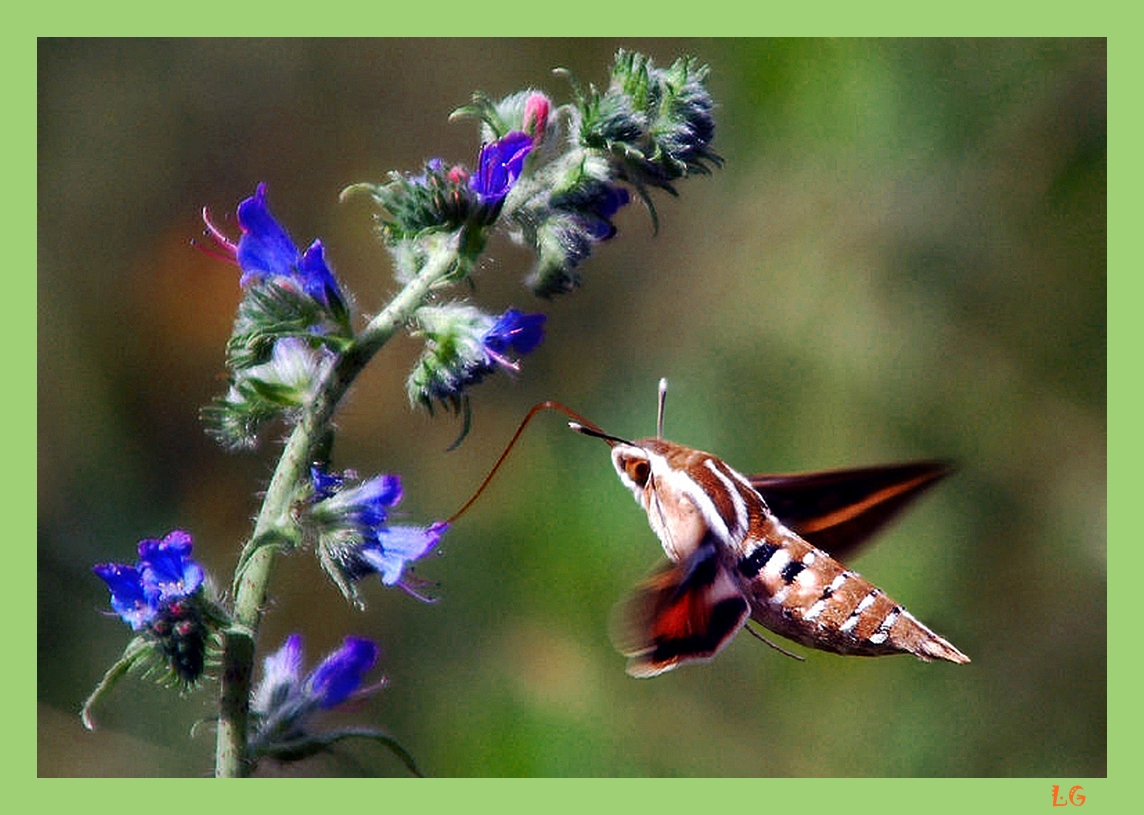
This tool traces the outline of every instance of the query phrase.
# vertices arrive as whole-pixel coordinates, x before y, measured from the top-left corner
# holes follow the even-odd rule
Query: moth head
[[[632,442],[606,433],[595,427],[589,427],[579,422],[570,422],[568,426],[580,433],[602,439],[610,445],[613,466],[622,483],[631,491],[637,502],[646,512],[650,526],[659,538],[668,557],[677,562],[698,548],[707,533],[707,525],[692,496],[688,494],[689,480],[678,470],[681,463],[696,452],[662,438],[663,412],[667,381],[661,379],[658,392],[657,437]]]
[[[655,466],[654,455],[645,447],[646,443],[653,440],[628,441],[602,432],[595,428],[590,428],[577,422],[570,422],[568,426],[582,434],[602,439],[612,448],[611,455],[613,465],[621,481],[633,494],[638,502],[646,509],[650,506],[649,497],[654,491],[656,474],[653,470]]]
[[[605,440],[612,449],[611,454],[613,465],[621,481],[634,495],[638,503],[650,511],[654,494],[656,477],[666,475],[666,470],[661,449],[666,443],[662,441],[664,408],[667,385],[666,379],[660,379],[658,391],[657,434],[656,439],[643,439],[632,442],[605,433],[597,428],[590,428],[578,422],[569,422],[570,427],[578,432]]]
[[[650,526],[659,538],[668,557],[677,561],[687,556],[701,544],[707,532],[707,525],[689,490],[690,480],[672,463],[681,456],[691,452],[688,448],[660,439],[643,439],[633,442],[614,443],[611,453],[614,468],[621,482],[631,491],[637,502],[645,510]]]

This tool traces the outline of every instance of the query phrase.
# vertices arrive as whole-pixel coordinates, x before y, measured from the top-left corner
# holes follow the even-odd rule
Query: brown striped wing
[[[835,559],[845,561],[910,503],[951,472],[950,464],[939,461],[922,461],[909,463],[796,474],[748,476],[749,480],[779,520],[799,535]]]

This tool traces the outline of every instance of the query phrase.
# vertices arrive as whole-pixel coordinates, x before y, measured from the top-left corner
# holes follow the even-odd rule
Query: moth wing
[[[627,671],[633,677],[643,678],[657,675],[687,662],[711,660],[747,621],[750,611],[749,605],[732,576],[718,560],[716,547],[708,542],[685,560],[664,568],[637,586],[633,593],[618,605],[613,615],[611,630],[613,643],[628,658]]]
[[[844,561],[915,499],[951,472],[951,465],[941,461],[921,461],[909,463],[796,474],[748,476],[749,481],[779,519],[803,538],[836,559]]]

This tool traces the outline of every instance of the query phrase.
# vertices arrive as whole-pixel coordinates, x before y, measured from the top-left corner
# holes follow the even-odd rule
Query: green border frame
[[[1052,805],[1052,785],[1084,787],[1086,811],[1125,811],[1138,796],[1128,776],[1138,751],[1140,712],[1132,676],[1137,659],[1128,630],[1132,585],[1140,561],[1139,548],[1129,546],[1128,512],[1136,487],[1129,469],[1142,453],[1133,418],[1134,392],[1128,385],[1142,336],[1130,312],[1140,300],[1138,282],[1123,271],[1109,278],[1108,316],[1109,436],[1109,540],[1109,616],[1109,678],[1108,779],[975,779],[406,780],[296,781],[288,785],[252,782],[228,793],[226,809],[284,807],[291,811],[318,804],[397,809],[520,812],[652,808],[657,812],[691,812],[725,806],[752,810],[794,806],[818,812],[828,807],[912,813],[924,808],[964,812],[1047,812]],[[680,2],[651,14],[642,6],[626,10],[595,0],[578,3],[570,25],[566,6],[496,6],[441,0],[434,4],[433,34],[534,34],[560,30],[562,35],[634,33],[645,35],[897,34],[1108,36],[1109,155],[1117,157],[1115,178],[1109,186],[1109,248],[1110,268],[1128,267],[1127,235],[1133,224],[1132,178],[1139,178],[1139,161],[1128,158],[1139,141],[1136,120],[1142,70],[1135,14],[1116,2],[1048,7],[1042,3],[964,2],[945,7],[923,9],[916,2],[824,3],[767,8],[736,0],[704,4],[702,18]],[[315,20],[313,6],[293,3],[237,4],[208,3],[160,8],[155,3],[114,1],[110,4],[54,3],[27,9],[25,21],[12,11],[4,50],[5,99],[12,116],[4,132],[9,193],[4,203],[12,254],[9,303],[36,301],[36,281],[22,270],[34,267],[36,223],[36,36],[175,33],[180,36],[234,34],[410,35],[429,31],[417,8],[386,8],[382,4],[334,3],[339,13]],[[36,780],[35,631],[35,593],[30,581],[13,577],[34,572],[35,506],[35,487],[23,473],[35,460],[35,442],[24,430],[9,435],[10,473],[4,500],[9,519],[9,572],[4,600],[9,640],[15,653],[3,672],[5,787],[11,797],[39,806],[124,807],[125,801],[144,801],[129,781]],[[16,394],[35,388],[34,317],[16,307],[2,325]],[[11,428],[37,424],[35,402],[18,397],[4,404]],[[175,798],[167,785],[158,799],[142,806],[161,806]]]

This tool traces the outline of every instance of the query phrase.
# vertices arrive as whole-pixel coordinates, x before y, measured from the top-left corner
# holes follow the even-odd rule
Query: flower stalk
[[[421,270],[360,333],[356,341],[336,360],[291,433],[269,485],[251,537],[241,555],[234,586],[234,622],[225,632],[216,763],[216,777],[242,777],[248,773],[247,749],[249,705],[254,656],[254,644],[268,590],[276,549],[274,544],[293,537],[292,509],[301,485],[307,482],[314,454],[342,397],[367,363],[424,303],[433,289],[446,282],[459,259],[455,248],[446,243],[427,259]]]

